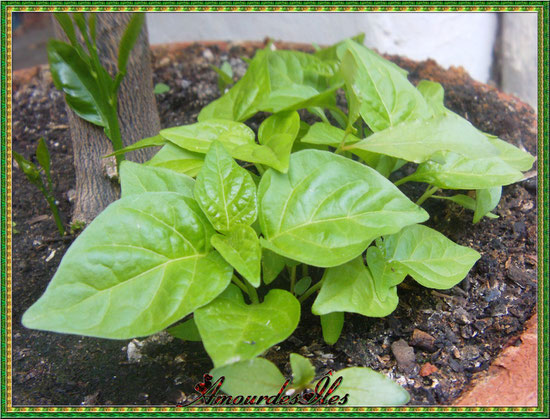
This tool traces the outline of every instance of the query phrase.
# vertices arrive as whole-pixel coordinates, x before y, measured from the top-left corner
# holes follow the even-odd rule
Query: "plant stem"
[[[411,175],[410,175],[398,180],[395,182],[394,183],[395,186],[398,186],[405,183],[409,181],[413,178],[414,174],[414,173]]]
[[[112,141],[114,151],[118,151],[123,149],[123,144],[116,110],[116,106],[114,112],[114,117],[111,115],[109,118],[109,129],[108,127],[111,143]],[[120,164],[125,158],[123,153],[115,156],[117,164],[117,171],[119,170]],[[114,99],[116,102],[116,95]]]
[[[302,277],[306,277],[309,276],[309,268],[307,264],[302,264]]]
[[[246,285],[241,281],[234,275],[233,274],[232,281],[235,285],[236,285],[243,291],[248,295],[249,295],[249,293]]]
[[[265,168],[260,164],[254,163],[254,165],[258,171],[260,176],[262,176],[265,172]]]
[[[294,266],[290,268],[290,291],[293,295],[295,294],[294,291],[296,280],[296,266]]]
[[[326,269],[320,281],[311,286],[309,289],[305,291],[303,295],[299,298],[299,302],[302,303],[310,296],[315,292],[320,289],[324,281],[327,270]]]
[[[422,196],[418,199],[416,203],[417,205],[421,205],[426,200],[439,190],[439,187],[435,186],[428,185],[427,189],[426,190]]]
[[[246,285],[248,289],[248,294],[253,304],[259,304],[259,299],[255,288],[246,280],[245,281]]]

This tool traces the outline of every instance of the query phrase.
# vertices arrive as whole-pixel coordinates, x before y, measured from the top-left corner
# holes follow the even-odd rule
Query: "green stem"
[[[248,289],[248,294],[253,304],[259,304],[259,299],[256,290],[249,282],[245,280],[246,285]]]
[[[248,295],[248,290],[245,284],[241,281],[234,275],[233,274],[232,281],[235,285],[236,285],[244,292]]]
[[[350,129],[346,129],[345,134],[341,142],[335,152],[335,154],[341,154],[344,152],[343,148],[345,144],[346,139],[350,133]]]
[[[293,295],[295,294],[294,290],[296,281],[296,266],[294,266],[290,268],[290,291]]]
[[[302,303],[310,296],[315,292],[320,289],[325,279],[326,274],[327,270],[326,269],[320,281],[311,286],[309,289],[305,291],[303,295],[299,298],[299,302]]]
[[[254,165],[258,171],[260,176],[262,176],[265,172],[265,168],[260,164],[254,163]]]
[[[118,151],[124,148],[121,135],[120,128],[117,115],[116,106],[115,106],[113,111],[114,115],[109,116],[108,128],[109,134],[108,136],[112,143],[114,151]],[[115,155],[117,165],[117,169],[119,169],[120,164],[125,158],[123,153]],[[116,95],[114,99],[116,102]]]
[[[302,277],[306,277],[309,276],[309,268],[307,264],[302,264]]]
[[[426,200],[439,190],[439,187],[435,186],[431,187],[429,184],[426,190],[422,196],[418,199],[416,203],[417,205],[421,205]]]
[[[395,186],[398,186],[407,182],[408,182],[413,179],[415,174],[413,173],[414,174],[410,175],[398,180],[395,182],[394,183]]]

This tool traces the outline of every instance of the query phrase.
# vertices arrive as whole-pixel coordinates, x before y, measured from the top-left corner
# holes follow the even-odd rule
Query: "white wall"
[[[485,82],[489,79],[493,53],[493,46],[497,30],[497,19],[495,13],[379,13],[368,12],[364,13],[148,13],[147,20],[151,44],[181,41],[210,40],[262,40],[267,36],[274,39],[287,41],[324,44],[330,44],[363,31],[366,35],[366,45],[391,54],[399,54],[418,60],[433,58],[442,66],[463,66],[473,78]]]

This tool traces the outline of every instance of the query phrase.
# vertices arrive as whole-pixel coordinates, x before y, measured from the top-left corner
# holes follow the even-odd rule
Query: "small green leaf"
[[[145,148],[164,145],[167,143],[165,139],[159,135],[154,136],[146,138],[138,141],[122,149],[116,151],[103,157],[108,157],[126,153],[132,151],[140,149]]]
[[[383,243],[379,246],[385,254],[386,259],[394,266],[404,271],[425,287],[439,289],[447,289],[452,287],[463,280],[480,256],[478,252],[470,248],[456,244],[437,231],[422,225],[413,225],[404,228],[398,233],[385,237]]]
[[[482,219],[485,216],[491,212],[497,206],[499,202],[501,197],[502,187],[493,187],[493,188],[477,190],[476,193],[476,205],[474,213],[473,221],[474,225]]]
[[[221,94],[223,95],[225,91],[226,86],[233,83],[233,72],[230,64],[225,60],[220,68],[213,65],[209,66],[218,74],[218,88]]]
[[[394,290],[390,287],[394,287],[401,283],[405,278],[408,273],[395,264],[390,263],[386,258],[382,250],[376,246],[372,246],[367,249],[366,259],[368,267],[372,276],[375,280],[375,290],[378,296],[383,299],[387,298],[387,294]]]
[[[267,285],[277,278],[277,276],[281,273],[285,266],[285,258],[265,248],[262,248],[262,274],[264,283]]]
[[[196,200],[216,230],[228,233],[234,225],[243,224],[251,225],[257,217],[257,209],[256,186],[248,171],[239,166],[231,157],[220,142],[214,142],[206,156],[203,167],[197,177],[194,193]]]
[[[278,289],[272,289],[265,297],[263,303],[246,305],[241,292],[235,285],[230,285],[225,292],[209,304],[195,311],[195,321],[200,332],[206,350],[212,359],[216,368],[224,365],[254,358],[272,346],[288,338],[297,326],[300,316],[300,304],[296,298],[286,291]]]
[[[125,339],[149,335],[160,331],[213,300],[229,285],[233,270],[216,251],[211,251],[210,238],[214,232],[208,221],[194,201],[180,194],[171,192],[148,192],[126,197],[111,204],[78,236],[64,256],[56,273],[43,296],[25,312],[22,321],[27,328],[115,339]]]
[[[19,167],[23,172],[29,181],[36,186],[40,187],[43,186],[42,180],[40,176],[40,173],[37,167],[31,162],[18,153],[13,150],[13,156],[17,163]]]
[[[283,112],[275,114],[267,118],[259,127],[258,136],[259,142],[262,146],[269,147],[273,152],[279,162],[274,168],[284,173],[288,170],[289,160],[292,148],[300,129],[300,118],[295,110],[290,112]]]
[[[221,377],[225,377],[221,390],[230,395],[234,396],[251,394],[260,396],[265,395],[277,395],[285,381],[284,377],[276,366],[271,362],[262,358],[255,358],[235,363],[215,368],[209,372],[213,377],[212,381],[215,382]]]
[[[193,318],[188,320],[173,327],[168,328],[166,331],[176,338],[186,341],[197,341],[197,342],[202,340]]]
[[[166,84],[164,83],[157,83],[154,87],[154,94],[162,94],[170,91],[170,87]]]
[[[196,153],[183,149],[170,143],[166,143],[148,162],[144,164],[150,166],[164,168],[193,177],[195,177],[199,172],[204,162],[204,154]]]
[[[394,311],[398,303],[398,299],[396,287],[385,283],[379,283],[383,278],[373,278],[369,271],[363,263],[362,257],[360,256],[345,264],[333,268],[327,269],[321,289],[312,307],[312,312],[317,315],[321,315],[336,312],[352,312],[371,317],[385,317]],[[385,293],[379,293],[378,289],[383,289]]]
[[[50,178],[50,155],[48,149],[44,140],[44,138],[40,138],[36,151],[36,156],[38,161],[40,165],[44,170],[47,177]]]
[[[211,237],[211,242],[213,246],[231,266],[232,266],[247,280],[256,288],[260,286],[261,280],[261,260],[262,252],[258,238],[253,228],[244,224],[239,224],[232,227],[229,231],[227,236],[218,234]]]
[[[307,276],[306,276],[297,281],[294,288],[295,295],[298,296],[302,295],[310,286],[312,281],[311,277]]]
[[[291,352],[290,357],[290,363],[292,371],[293,380],[292,381],[292,387],[298,390],[306,388],[311,383],[315,376],[315,369],[311,363],[308,359],[300,355]]]
[[[344,323],[344,312],[332,312],[320,316],[323,338],[326,343],[330,345],[335,344],[340,336]]]
[[[133,13],[133,14],[124,32],[119,45],[118,60],[118,71],[123,74],[126,72],[126,68],[130,53],[134,46],[134,45],[138,38],[145,20],[145,13]]]
[[[128,161],[122,161],[120,167],[121,197],[148,192],[176,192],[193,199],[194,180],[189,176],[171,171],[171,170],[153,167]]]
[[[349,132],[347,135],[344,130],[323,122],[318,122],[312,125],[307,133],[300,141],[304,143],[328,145],[334,147],[338,147],[345,139],[344,145],[354,144],[361,140]]]
[[[442,199],[451,201],[467,209],[474,211],[476,206],[476,200],[473,198],[469,196],[462,194],[456,194],[458,195],[450,196],[451,197],[443,196],[433,196],[439,199]]]
[[[263,176],[258,189],[260,212],[259,218],[264,239],[261,239],[262,246],[291,259],[314,266],[328,267],[340,265],[362,253],[373,239],[387,232],[397,232],[402,226],[423,221],[428,217],[424,210],[414,204],[390,182],[373,169],[347,158],[327,152],[312,150],[304,150],[291,155],[289,172],[285,175],[269,169]]]
[[[420,182],[425,182],[438,187],[448,189],[483,189],[507,185],[515,182],[523,178],[523,174],[519,171],[510,166],[498,157],[482,158],[467,158],[454,153],[446,153],[441,156],[443,162],[432,161],[428,161],[419,165],[416,172],[408,179]]]
[[[341,385],[335,390],[333,394],[338,396],[342,399],[348,394],[346,406],[399,406],[407,404],[410,400],[410,396],[406,390],[385,376],[368,368],[360,367],[353,367],[340,370],[334,374],[335,380],[342,376]]]

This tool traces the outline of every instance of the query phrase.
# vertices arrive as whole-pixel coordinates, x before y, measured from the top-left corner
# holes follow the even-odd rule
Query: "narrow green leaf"
[[[286,291],[278,289],[271,289],[262,303],[249,305],[245,304],[241,291],[235,285],[230,285],[225,292],[209,304],[195,311],[195,321],[200,332],[206,350],[212,359],[216,368],[237,362],[254,358],[272,346],[288,338],[295,329],[299,321],[300,315],[300,304],[296,298]]]
[[[176,338],[186,341],[197,341],[197,342],[202,340],[193,318],[188,320],[173,327],[168,328],[166,331]]]
[[[195,177],[199,172],[204,162],[204,154],[196,153],[183,149],[171,143],[167,143],[147,162],[144,164],[150,166],[164,168],[193,177]]]
[[[371,317],[385,317],[394,311],[398,303],[398,299],[396,287],[386,283],[381,283],[382,278],[373,278],[360,256],[345,264],[327,270],[321,289],[312,307],[312,312],[317,315],[322,315],[335,312],[352,312]],[[379,293],[380,288],[385,292]]]
[[[212,381],[216,382],[220,377],[224,377],[224,382],[220,389],[231,396],[246,395],[268,396],[277,395],[285,381],[284,377],[276,366],[271,362],[262,358],[255,358],[248,360],[234,363],[216,368],[209,372],[213,377]],[[259,399],[255,398],[255,403]]]
[[[401,406],[406,404],[410,401],[410,396],[407,391],[384,375],[367,368],[361,367],[353,367],[341,370],[335,373],[335,380],[342,376],[342,384],[332,393],[343,398],[348,394],[346,406]]]
[[[302,295],[310,286],[312,281],[311,277],[307,276],[306,276],[297,281],[294,288],[295,295],[298,296]]]
[[[160,331],[213,300],[229,285],[233,270],[217,252],[211,251],[210,238],[214,232],[208,221],[194,201],[180,194],[171,192],[148,192],[143,194],[125,197],[111,204],[78,236],[64,256],[56,273],[42,297],[25,312],[22,321],[27,328],[115,339],[125,339],[149,335]]]
[[[68,14],[69,13],[54,13],[55,18],[63,30],[70,42],[73,47],[77,48],[78,43],[73,23]]]
[[[338,147],[344,140],[344,145],[353,144],[362,141],[351,133],[346,134],[344,130],[323,122],[318,122],[311,126],[306,135],[300,141],[304,143],[328,145],[334,147]]]
[[[419,165],[416,172],[409,179],[420,182],[425,182],[438,187],[448,189],[483,189],[511,184],[523,178],[523,174],[519,171],[510,166],[498,157],[481,158],[472,158],[464,157],[454,153],[446,153],[441,156],[443,161],[442,162],[432,161],[428,161]]]
[[[196,200],[216,230],[227,233],[234,226],[238,224],[245,224],[250,225],[256,220],[257,214],[256,186],[248,171],[239,166],[231,157],[220,142],[214,142],[206,156],[204,163],[197,177],[194,193]]]
[[[44,138],[40,138],[37,147],[36,152],[36,156],[40,165],[44,170],[46,175],[50,180],[50,155],[48,149],[44,140]]]
[[[302,356],[295,353],[290,353],[290,363],[292,371],[293,380],[292,381],[292,388],[299,390],[306,388],[311,383],[315,376],[315,368],[308,359]]]
[[[340,336],[344,323],[344,312],[332,312],[320,316],[321,323],[323,336],[324,341],[328,344],[331,345],[335,344]]]
[[[105,156],[108,157],[126,153],[132,151],[144,148],[152,147],[157,146],[161,146],[166,144],[166,140],[159,135],[154,136],[146,138],[138,141],[122,149]]]
[[[18,153],[13,150],[13,156],[17,163],[19,167],[23,172],[29,181],[36,186],[40,187],[43,186],[41,176],[40,178],[40,173],[37,167],[31,162]]]
[[[474,264],[480,257],[479,253],[470,248],[456,244],[437,231],[422,225],[413,225],[404,228],[398,233],[385,237],[380,246],[386,258],[391,264],[411,275],[417,282],[426,287],[438,289],[449,289],[464,279]]]
[[[342,264],[362,253],[373,239],[381,235],[397,231],[405,225],[423,221],[428,218],[427,213],[408,199],[390,182],[374,170],[350,159],[327,152],[312,150],[305,150],[291,155],[289,172],[285,175],[269,169],[263,176],[258,191],[260,210],[260,225],[265,239],[261,240],[262,246],[291,259],[314,266],[328,267]]]
[[[175,172],[171,170],[153,167],[128,161],[122,161],[120,167],[120,172],[121,194],[122,197],[149,192],[176,192],[193,199],[194,180],[189,176]]]
[[[145,20],[145,13],[134,13],[131,18],[124,32],[119,45],[118,60],[118,70],[121,74],[126,72],[126,68],[130,53],[134,45],[138,38]]]
[[[502,187],[492,187],[494,188],[482,189],[476,191],[476,205],[474,213],[473,222],[475,224],[494,209],[495,209],[499,202],[501,197]]]
[[[237,224],[231,228],[226,236],[218,234],[211,237],[211,243],[214,247],[230,265],[234,267],[253,287],[259,287],[261,282],[261,260],[262,252],[258,238],[253,228],[244,224]]]
[[[459,205],[467,209],[474,211],[476,206],[476,200],[473,198],[469,196],[462,194],[456,194],[458,195],[450,196],[451,197],[443,196],[436,196],[436,198],[441,199],[448,200],[454,202]]]

